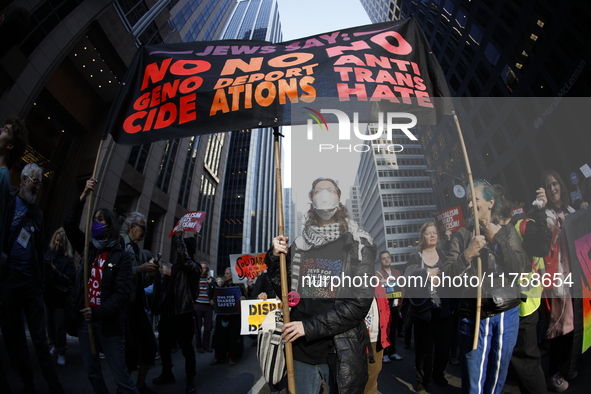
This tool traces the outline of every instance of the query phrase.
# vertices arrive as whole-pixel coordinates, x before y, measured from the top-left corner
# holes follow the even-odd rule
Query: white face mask
[[[317,214],[324,220],[329,220],[336,212],[338,205],[339,200],[337,195],[327,190],[323,190],[314,196],[313,201],[313,205],[316,210]]]

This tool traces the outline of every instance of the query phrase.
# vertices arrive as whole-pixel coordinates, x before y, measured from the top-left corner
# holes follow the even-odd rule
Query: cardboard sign
[[[249,255],[233,254],[229,255],[230,259],[233,282],[247,284],[248,279],[255,281],[258,276],[267,269],[267,267],[264,261],[266,253],[260,253],[255,256]]]
[[[202,211],[191,211],[193,212],[188,212],[179,220],[170,233],[169,237],[173,236],[175,232],[180,231],[187,231],[196,233],[200,232],[202,226],[205,219],[206,212]]]
[[[269,312],[281,308],[281,302],[278,300],[269,300],[265,301],[259,300],[241,300],[241,335],[247,335],[256,334],[258,329]]]
[[[447,229],[453,232],[465,226],[464,216],[462,210],[461,206],[458,206],[445,210],[437,214],[435,218],[436,222],[438,228],[443,235]]]
[[[232,286],[234,287],[215,288],[213,293],[214,309],[218,315],[240,314],[240,298],[242,294],[238,286]]]

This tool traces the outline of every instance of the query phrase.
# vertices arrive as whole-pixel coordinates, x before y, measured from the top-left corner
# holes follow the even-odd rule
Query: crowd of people
[[[573,353],[574,311],[572,290],[567,286],[550,286],[532,278],[545,274],[566,276],[571,272],[563,228],[566,217],[574,212],[567,189],[557,171],[545,171],[531,208],[524,214],[515,214],[504,187],[477,179],[467,201],[473,221],[453,233],[441,234],[434,221],[422,224],[417,249],[403,266],[394,266],[389,251],[377,252],[372,237],[349,218],[337,181],[327,178],[316,178],[309,193],[310,205],[302,233],[290,245],[287,236],[276,236],[264,260],[268,268],[253,285],[234,284],[230,267],[216,280],[207,261],[196,262],[196,239],[178,230],[172,238],[174,256],[169,263],[139,246],[147,233],[147,217],[135,211],[122,218],[109,207],[93,210],[89,235],[79,228],[86,200],[98,188],[98,179],[89,178],[80,196],[73,202],[63,226],[54,231],[48,246],[44,244],[43,214],[35,202],[43,181],[43,169],[36,164],[27,164],[20,173],[20,187],[11,189],[8,171],[20,158],[28,141],[22,121],[11,117],[0,131],[0,246],[2,253],[0,272],[1,332],[11,364],[22,381],[22,393],[35,393],[33,370],[27,349],[24,319],[49,393],[65,392],[55,367],[66,367],[66,333],[77,336],[89,383],[95,393],[109,393],[100,363],[103,356],[120,393],[152,393],[154,386],[177,383],[172,370],[172,349],[178,346],[185,361],[185,393],[196,393],[196,353],[212,353],[211,365],[236,364],[243,354],[244,337],[240,335],[240,316],[236,309],[216,305],[217,294],[234,294],[236,305],[244,298],[269,298],[281,293],[280,255],[287,256],[290,290],[297,295],[291,309],[291,321],[283,326],[283,339],[293,345],[295,387],[302,393],[317,393],[326,388],[331,393],[376,393],[382,364],[404,360],[397,352],[396,339],[403,336],[405,349],[414,337],[415,392],[426,392],[430,384],[447,387],[446,368],[459,354],[463,392],[501,393],[510,368],[515,373],[521,393],[564,392],[577,374],[577,355]],[[478,286],[444,286],[446,277],[480,276],[479,265],[487,278],[476,292]],[[310,286],[327,277],[345,278],[376,278],[376,282],[326,284]],[[161,372],[148,388],[147,375],[160,356]],[[0,384],[3,393],[11,393],[5,367],[0,364]],[[549,354],[548,372],[542,369],[541,350]],[[512,275],[519,275],[521,283],[506,285]],[[578,203],[579,209],[588,209],[586,204]],[[282,384],[269,387],[278,392]]]
[[[377,393],[377,376],[385,363],[403,359],[396,352],[396,337],[403,336],[405,348],[410,348],[411,326],[414,343],[416,379],[415,392],[426,392],[430,383],[443,387],[447,387],[446,366],[461,363],[462,393],[502,393],[509,369],[512,369],[522,393],[563,392],[577,375],[576,367],[577,357],[573,352],[573,310],[572,291],[569,286],[547,286],[538,278],[559,273],[565,279],[570,272],[565,236],[560,232],[566,216],[574,212],[564,182],[556,171],[544,172],[533,204],[527,213],[515,214],[516,203],[509,201],[504,187],[478,179],[467,198],[472,220],[468,227],[440,235],[435,222],[426,222],[421,228],[418,248],[403,267],[393,267],[389,251],[380,252],[376,260],[371,237],[348,219],[347,210],[340,201],[341,192],[335,180],[322,178],[315,180],[309,195],[311,202],[302,234],[288,247],[288,238],[281,235],[274,238],[266,260],[275,292],[279,291],[279,255],[286,254],[291,290],[299,295],[299,301],[291,310],[291,322],[285,325],[283,338],[293,344],[295,384],[307,393],[318,392],[324,383],[332,393]],[[302,277],[307,274],[363,276],[375,260],[379,267],[374,276],[379,284],[375,287],[373,297],[364,302],[365,288],[357,288],[353,296],[345,286],[318,291],[317,286],[306,286]],[[479,274],[478,265],[488,280],[482,282],[479,297],[475,285],[444,286],[444,277],[453,278],[472,277]],[[549,356],[548,373],[542,369],[541,353],[546,349]],[[504,280],[516,276],[521,279],[509,286]],[[365,368],[360,368],[359,358],[363,354],[366,359]],[[412,277],[423,285],[410,285]],[[359,331],[359,325],[368,332],[365,337]],[[580,201],[580,210],[589,206]]]

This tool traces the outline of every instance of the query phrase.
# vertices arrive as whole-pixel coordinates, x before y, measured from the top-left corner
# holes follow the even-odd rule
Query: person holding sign
[[[240,300],[246,299],[246,287],[242,284],[233,284],[232,273],[230,268],[226,268],[224,275],[224,281],[221,287],[216,288],[213,293],[214,309],[216,312],[216,322],[213,340],[213,344],[215,355],[210,365],[214,365],[229,362],[230,365],[235,365],[238,358],[242,356],[243,346],[243,339],[240,335]]]
[[[177,231],[173,238],[173,244],[176,248],[177,260],[172,266],[170,276],[165,274],[162,281],[158,286],[154,296],[156,313],[160,315],[160,320],[158,325],[159,337],[159,348],[162,364],[162,374],[153,380],[153,384],[158,385],[175,383],[175,378],[172,372],[172,358],[171,353],[173,345],[177,341],[185,360],[186,386],[186,394],[195,393],[196,357],[192,342],[195,330],[194,317],[194,300],[198,294],[199,278],[201,274],[201,265],[192,260],[196,250],[196,241],[194,237],[182,238],[183,231]]]
[[[416,252],[410,255],[405,271],[405,276],[420,276],[427,285],[414,288],[407,286],[405,295],[409,300],[409,316],[414,327],[415,345],[415,364],[417,385],[415,389],[417,392],[425,390],[424,386],[432,380],[440,387],[445,387],[448,383],[445,377],[445,369],[449,360],[452,331],[452,303],[450,299],[440,297],[441,293],[435,290],[431,291],[430,281],[439,281],[445,258],[444,252],[437,248],[439,239],[437,228],[434,222],[426,222],[421,228],[419,234],[419,245]],[[407,278],[407,283],[411,282]]]
[[[374,272],[375,248],[371,237],[348,218],[347,208],[340,203],[341,190],[333,179],[319,178],[313,182],[309,197],[312,203],[307,215],[302,235],[296,239],[289,251],[287,246],[288,238],[282,235],[275,237],[265,259],[270,279],[277,294],[281,293],[279,254],[286,254],[291,263],[288,267],[289,282],[293,292],[297,292],[299,301],[291,310],[291,322],[284,325],[283,334],[284,341],[293,342],[294,373],[297,391],[303,393],[315,393],[320,391],[324,379],[331,393],[363,393],[368,378],[367,349],[369,342],[367,327],[364,320],[370,308],[377,283],[369,285]],[[365,283],[362,278],[369,278]]]

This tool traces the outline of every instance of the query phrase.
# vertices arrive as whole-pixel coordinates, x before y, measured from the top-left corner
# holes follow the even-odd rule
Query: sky
[[[284,41],[289,41],[295,39],[346,28],[364,25],[371,23],[359,0],[278,0],[279,9]],[[310,178],[301,175],[304,171],[298,170],[294,180],[292,176],[291,155],[291,130],[284,126],[284,165],[282,171],[284,187],[293,187],[294,201],[299,211],[308,210],[304,206],[308,200],[306,194],[310,187],[312,180],[319,176],[339,178],[339,185],[343,193],[342,201],[344,204],[354,177],[340,177],[326,166],[322,166],[322,161],[310,160],[310,156],[306,154],[306,163],[312,167],[323,167],[324,171],[317,174],[313,171],[314,177]],[[339,164],[339,172],[350,174],[356,172],[358,160],[350,158]],[[305,193],[297,192],[303,188]],[[302,181],[308,186],[301,186]],[[324,158],[325,163],[329,162]],[[300,156],[296,159],[300,161]]]

